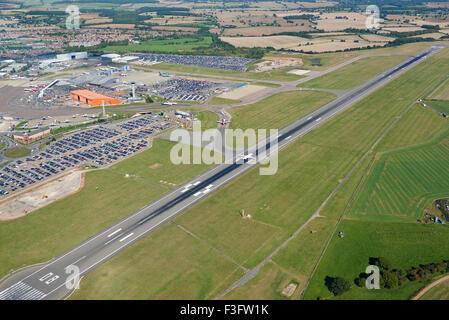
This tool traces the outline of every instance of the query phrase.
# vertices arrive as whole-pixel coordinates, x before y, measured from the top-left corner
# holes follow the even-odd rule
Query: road
[[[120,252],[209,195],[240,175],[257,165],[253,163],[233,163],[218,165],[173,191],[144,207],[110,227],[83,242],[65,253],[42,265],[25,269],[4,280],[0,286],[0,299],[59,299],[65,297],[70,291],[67,285],[72,283],[65,270],[71,266],[76,266],[79,270],[82,277]],[[281,149],[363,98],[377,89],[443,48],[443,46],[432,46],[432,47],[352,90],[294,122],[279,131],[277,147]],[[249,148],[248,153],[258,154],[260,148],[253,146]],[[268,143],[263,147],[274,149]]]

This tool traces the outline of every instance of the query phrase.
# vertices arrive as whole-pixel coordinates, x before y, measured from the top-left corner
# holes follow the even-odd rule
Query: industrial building
[[[43,129],[34,130],[36,131],[26,132],[14,133],[14,140],[24,144],[29,144],[36,141],[51,135],[51,133],[49,128],[41,128]]]
[[[70,92],[70,96],[73,100],[87,104],[91,106],[100,106],[104,104],[109,104],[114,105],[121,104],[121,101],[95,92],[88,90],[75,90]]]
[[[64,61],[82,59],[87,59],[88,57],[88,56],[87,52],[72,52],[74,53],[58,54],[57,53],[56,59],[60,61]]]

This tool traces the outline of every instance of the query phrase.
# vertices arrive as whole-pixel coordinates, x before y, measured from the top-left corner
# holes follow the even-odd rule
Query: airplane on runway
[[[216,122],[219,123],[223,126],[225,126],[225,125],[230,123],[230,121],[223,118],[224,119],[222,119]]]

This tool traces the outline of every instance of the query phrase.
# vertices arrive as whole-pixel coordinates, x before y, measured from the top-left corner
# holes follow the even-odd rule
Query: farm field
[[[4,276],[11,271],[23,266],[46,261],[67,250],[120,219],[133,212],[166,193],[170,190],[171,186],[159,180],[166,180],[176,183],[180,183],[194,177],[208,167],[204,165],[173,165],[169,158],[169,151],[173,143],[157,139],[153,143],[153,147],[114,166],[109,170],[97,170],[86,173],[85,186],[77,193],[47,206],[19,219],[0,223],[0,278]],[[139,175],[139,177],[125,177],[123,172]],[[154,164],[162,164],[158,166],[149,167]],[[135,157],[140,157],[140,161],[136,161]]]
[[[396,116],[406,109],[410,102],[446,72],[448,68],[440,68],[448,58],[443,59],[445,53],[440,53],[400,77],[331,120],[324,126],[315,130],[280,152],[279,159],[279,170],[275,176],[260,176],[256,170],[252,170],[176,218],[175,222],[181,225],[246,267],[252,268],[263,259],[275,248],[308,219],[362,155],[387,128]],[[294,260],[290,260],[287,253],[285,257],[273,259],[278,264],[286,264],[291,271],[296,267],[300,274],[292,278],[300,279],[302,272],[307,273],[311,265],[302,267],[294,265]],[[321,228],[315,226],[320,236],[307,241],[317,242],[317,250],[323,245],[322,240],[327,238],[319,232],[332,227],[331,223]],[[407,244],[410,233],[421,239],[421,230],[409,229],[404,234],[403,246]],[[125,271],[118,275],[105,276],[103,280],[134,277],[135,273]],[[260,296],[275,297],[275,293],[263,292],[267,286],[257,279]],[[291,250],[295,252],[295,259],[309,259],[309,250]],[[340,214],[341,210],[326,211],[323,224]],[[441,252],[427,250],[427,245],[421,249],[433,259],[439,258]],[[447,232],[430,233],[432,239],[447,239]],[[396,223],[392,228],[396,230],[396,225],[423,228],[428,227],[416,224]],[[252,219],[242,219],[239,212],[241,208],[252,215]],[[127,263],[127,259],[119,257],[115,260],[119,265]],[[388,247],[394,233],[390,232],[384,245]],[[103,291],[98,290],[90,296],[103,296]],[[362,232],[371,240],[375,235]],[[415,263],[409,256],[402,260]],[[235,194],[245,194],[245,197],[235,197]],[[406,290],[415,291],[420,285]],[[371,225],[378,222],[361,221]],[[171,283],[172,288],[177,288],[177,283]],[[147,279],[139,278],[143,283],[147,283]],[[283,261],[291,261],[292,265],[288,265]],[[416,263],[426,263],[424,259]],[[289,249],[290,244],[281,250]],[[101,272],[101,267],[94,272]],[[307,278],[308,273],[301,276]],[[403,293],[397,295],[403,298]],[[173,258],[170,263],[175,264]],[[318,286],[322,285],[319,279]]]
[[[176,39],[158,40],[153,40],[145,42],[138,44],[122,46],[108,46],[103,50],[107,51],[111,51],[119,53],[140,52],[163,53],[187,53],[192,52],[196,49],[203,47],[209,47],[212,43],[212,37],[204,37],[200,39],[194,38],[185,37],[185,38]]]
[[[298,85],[299,87],[316,88],[336,89],[343,90],[351,89],[363,83],[386,70],[398,64],[405,59],[405,57],[399,56],[375,57],[367,57],[356,61],[344,67],[319,77]]]

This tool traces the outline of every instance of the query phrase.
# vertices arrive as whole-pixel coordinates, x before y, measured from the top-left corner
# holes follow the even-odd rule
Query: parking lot
[[[145,61],[160,61],[168,63],[178,64],[185,65],[189,65],[212,68],[220,69],[224,69],[238,71],[246,71],[248,68],[248,64],[254,59],[235,57],[204,56],[175,55],[155,54],[133,54],[133,56],[138,56],[139,58],[145,60],[140,64],[145,64]]]
[[[175,124],[153,115],[143,115],[123,122],[100,126],[87,130],[69,135],[55,142],[34,156],[14,161],[0,171],[0,197],[16,192],[43,180],[72,168],[84,166],[92,166],[99,167],[108,165],[151,146],[152,137],[156,133],[173,127]]]
[[[155,94],[168,100],[179,101],[195,101],[199,102],[207,100],[208,96],[217,92],[217,90],[222,90],[223,87],[229,87],[229,85],[203,80],[179,78],[174,78],[153,85],[149,87],[138,87],[138,90],[142,92],[149,91],[153,94]]]

